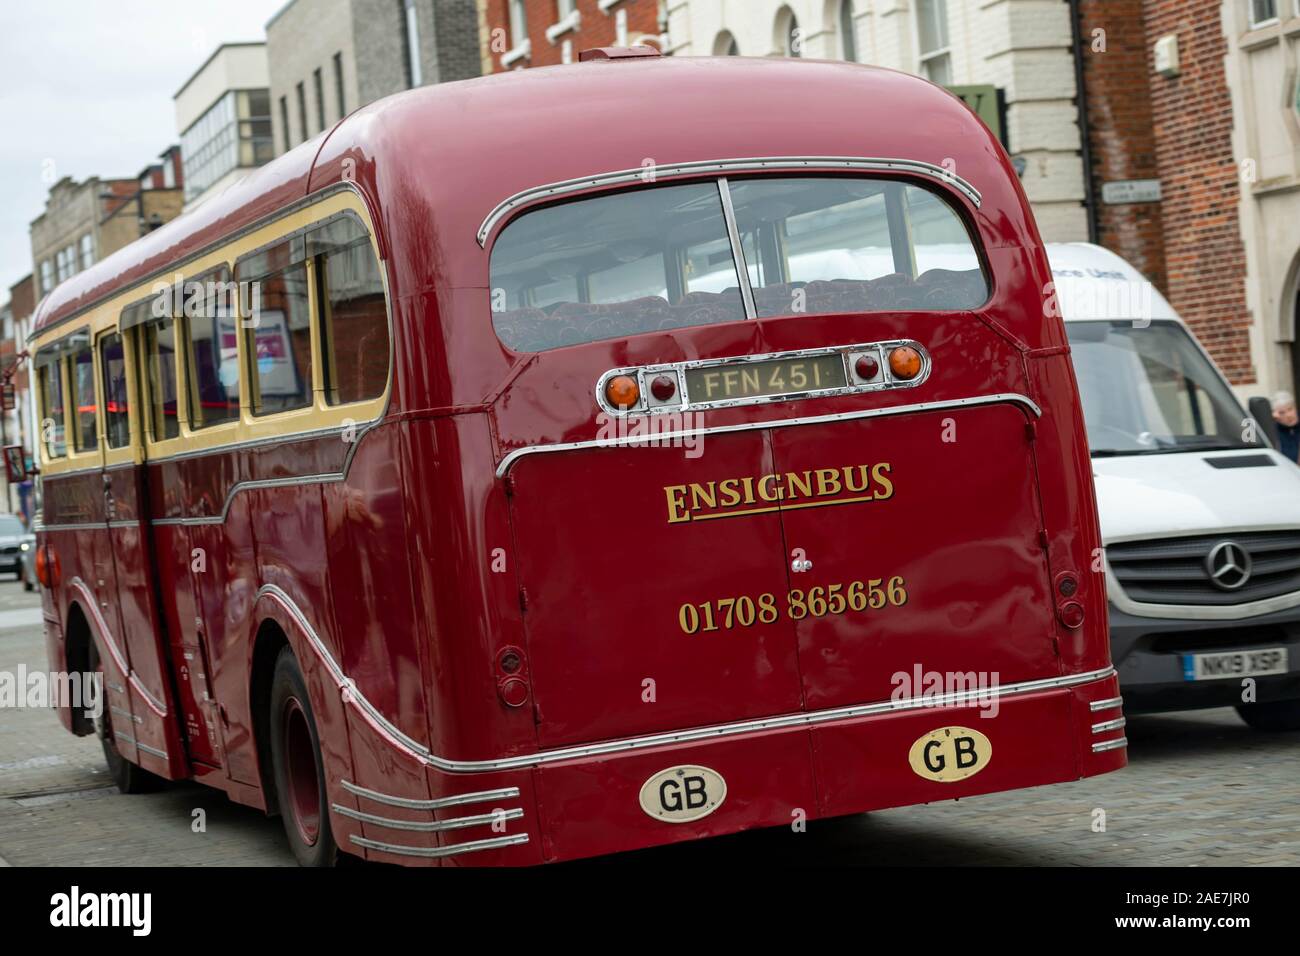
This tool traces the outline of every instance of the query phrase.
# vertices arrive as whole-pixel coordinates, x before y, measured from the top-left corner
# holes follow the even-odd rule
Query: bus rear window
[[[524,216],[507,227],[493,248],[491,271],[494,324],[503,342],[514,350],[534,351],[685,326],[744,320],[745,313],[718,186],[712,183],[643,189],[555,206]]]
[[[958,214],[937,194],[906,183],[860,177],[764,178],[727,182],[743,261],[733,246],[718,182],[646,188],[556,205],[525,215],[507,226],[494,246],[491,260],[492,312],[497,335],[513,350],[535,351],[674,328],[746,319],[745,298],[752,291],[755,317],[892,310],[925,311],[974,309],[987,300],[989,289],[972,239]]]

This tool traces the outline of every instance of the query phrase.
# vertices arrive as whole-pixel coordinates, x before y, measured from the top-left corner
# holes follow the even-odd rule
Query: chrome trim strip
[[[737,223],[728,181],[726,177],[721,177],[716,181],[724,214],[725,223],[733,253],[733,268],[738,269],[737,282],[741,294],[744,311],[748,320],[757,319],[757,311],[752,284]]]
[[[478,245],[486,249],[488,236],[500,220],[517,208],[536,201],[570,195],[590,188],[648,181],[648,175],[653,175],[654,181],[682,176],[775,170],[852,170],[876,172],[898,172],[929,177],[959,191],[977,208],[981,205],[981,194],[970,183],[949,170],[923,161],[892,158],[822,157],[754,157],[680,163],[614,171],[533,187],[519,192],[501,202],[485,218],[477,234]]]
[[[165,760],[169,759],[167,753],[151,746],[145,744],[139,741],[134,737],[115,728],[113,732],[114,739],[121,739],[128,742],[139,750],[161,758]]]
[[[1126,726],[1126,718],[1122,716],[1117,718],[1097,723],[1092,725],[1091,730],[1092,734],[1098,734],[1122,728]]]
[[[346,780],[342,780],[341,784],[344,789],[357,796],[388,805],[412,809],[435,810],[482,802],[519,798],[520,788],[512,786],[485,791],[466,793],[442,798],[426,800],[392,796],[358,786]]]
[[[707,434],[720,434],[762,429],[822,424],[852,420],[981,405],[1008,403],[1020,405],[1035,417],[1041,416],[1041,409],[1029,397],[1016,393],[1001,393],[992,395],[968,398],[862,410],[817,416],[752,422],[721,426],[713,426],[659,433],[653,436],[654,441],[661,442]],[[648,439],[643,435],[632,435],[619,438],[586,440],[578,442],[525,446],[509,453],[501,460],[496,470],[497,479],[504,477],[517,460],[527,455],[595,448],[610,448],[645,444]]]
[[[222,510],[219,515],[160,518],[150,520],[151,524],[157,526],[190,526],[223,524],[226,520],[231,506],[236,495],[243,491],[266,488],[313,484],[335,483],[345,480],[345,473],[322,473],[322,474],[242,481],[232,485],[228,492]]]
[[[1111,750],[1127,747],[1127,737],[1122,737],[1114,740],[1100,742],[1092,744],[1092,753],[1098,753],[1105,752]]]
[[[119,707],[115,705],[110,705],[110,711],[123,717],[133,724],[142,724],[143,720],[138,716],[133,714],[124,708]]]
[[[457,818],[433,822],[398,820],[354,810],[338,804],[333,804],[332,809],[339,814],[362,822],[393,829],[421,832],[439,832],[462,829],[492,824],[499,820],[510,820],[519,819],[524,816],[524,811],[518,807],[498,812]]]
[[[165,704],[154,697],[144,686],[136,674],[128,665],[127,659],[114,640],[92,590],[80,576],[75,576],[69,580],[69,587],[79,595],[92,620],[95,629],[103,641],[115,667],[148,706],[161,718],[166,718],[168,713]]]
[[[433,848],[415,847],[385,843],[353,835],[349,838],[354,844],[371,849],[402,855],[429,858],[440,858],[528,843],[529,835],[525,833]]]
[[[1091,702],[1089,706],[1092,712],[1096,712],[1122,706],[1123,700],[1122,696],[1110,698]]]
[[[1114,676],[1113,666],[1089,672],[1047,678],[996,687],[856,705],[812,712],[803,712],[596,743],[498,759],[469,761],[442,758],[399,730],[376,709],[342,671],[300,609],[282,589],[267,583],[259,589],[255,601],[266,595],[273,597],[294,617],[308,640],[309,645],[333,675],[346,703],[356,705],[374,728],[413,758],[446,772],[467,773],[517,769],[588,757],[719,738],[763,730],[792,728],[866,716],[927,708],[987,702],[990,695],[1001,698],[1075,686]]]

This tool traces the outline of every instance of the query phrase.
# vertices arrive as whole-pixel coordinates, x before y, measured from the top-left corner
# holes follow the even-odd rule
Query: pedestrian
[[[1278,391],[1272,399],[1273,416],[1276,423],[1279,437],[1279,452],[1294,463],[1300,463],[1300,416],[1297,412],[1295,399],[1288,391]]]

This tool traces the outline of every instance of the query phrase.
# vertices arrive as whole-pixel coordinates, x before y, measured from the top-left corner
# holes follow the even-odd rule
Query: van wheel
[[[1252,729],[1268,732],[1300,731],[1300,700],[1289,700],[1236,706],[1237,713]]]
[[[99,675],[101,691],[101,714],[94,719],[95,732],[100,740],[111,779],[122,794],[136,794],[154,792],[162,788],[165,783],[164,779],[142,768],[123,757],[117,749],[112,726],[112,713],[107,701],[103,680],[103,673],[96,644],[91,638],[88,661],[90,671]]]
[[[278,657],[272,679],[269,727],[273,767],[280,812],[289,843],[300,865],[315,867],[334,865],[338,852],[329,823],[326,785],[317,731],[304,678],[291,649],[285,646]]]
[[[19,579],[22,583],[25,591],[30,592],[35,590],[35,584],[27,577],[25,564],[20,567],[19,575]]]

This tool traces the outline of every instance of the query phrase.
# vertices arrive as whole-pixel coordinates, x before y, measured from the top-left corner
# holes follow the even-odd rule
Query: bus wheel
[[[1300,700],[1289,700],[1236,706],[1237,713],[1252,729],[1269,732],[1300,731]]]
[[[96,644],[91,639],[88,658],[90,672],[98,674],[101,689],[100,714],[94,720],[95,731],[100,741],[111,778],[122,794],[137,794],[157,791],[165,784],[163,779],[131,762],[121,755],[116,746],[112,723],[113,716],[103,692],[103,674]]]
[[[337,849],[329,823],[326,787],[317,731],[304,678],[291,649],[285,646],[278,657],[272,681],[270,718],[271,748],[275,782],[281,816],[290,845],[299,863],[304,866],[332,866],[336,861]]]

